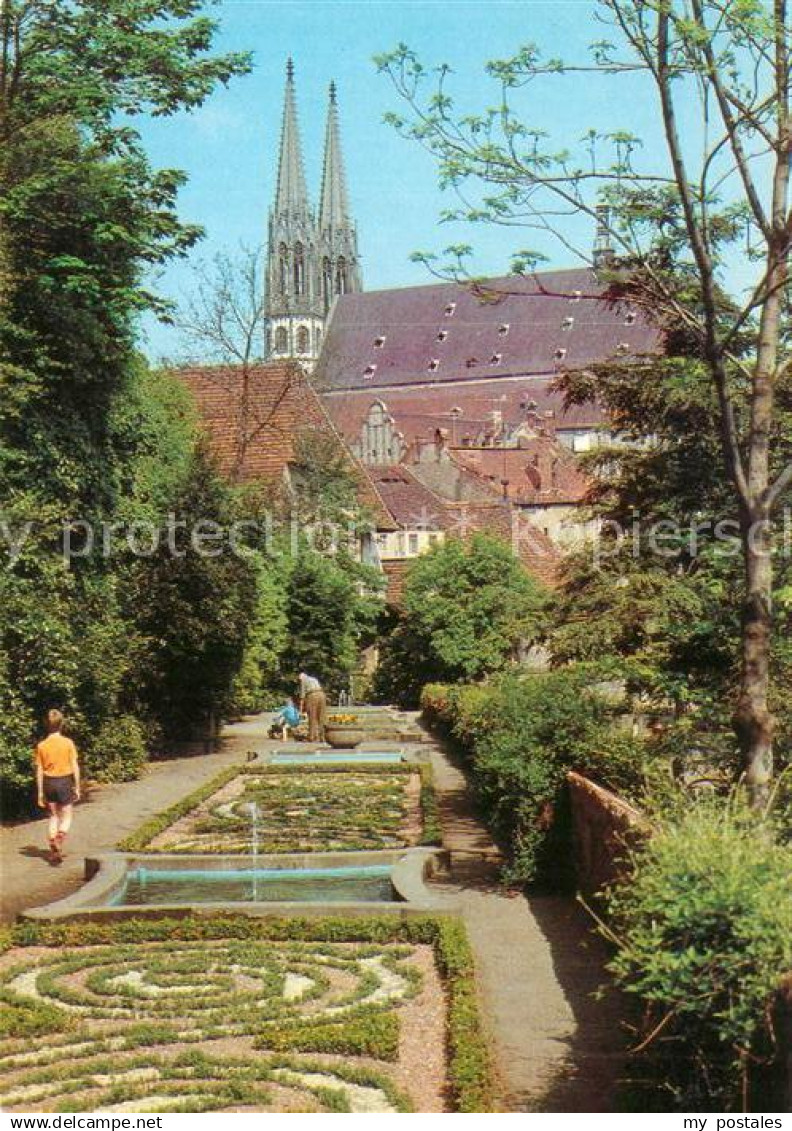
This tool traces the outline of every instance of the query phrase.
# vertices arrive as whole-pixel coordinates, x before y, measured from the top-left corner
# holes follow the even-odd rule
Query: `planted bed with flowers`
[[[429,767],[395,764],[391,766],[338,766],[284,767],[227,771],[142,827],[119,847],[132,851],[184,854],[252,852],[254,835],[259,852],[266,853],[389,849],[436,841],[438,832]]]

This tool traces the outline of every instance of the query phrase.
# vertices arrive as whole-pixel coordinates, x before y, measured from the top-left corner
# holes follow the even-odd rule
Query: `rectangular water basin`
[[[369,866],[313,869],[281,869],[259,868],[231,869],[153,869],[139,866],[129,871],[121,888],[107,901],[106,906],[192,905],[210,903],[296,902],[301,903],[391,902],[396,898],[391,877],[392,865],[373,865]]]
[[[404,760],[403,755],[400,751],[371,751],[338,750],[331,752],[314,753],[298,751],[286,751],[274,753],[268,761],[273,765],[328,765],[344,763],[359,764],[393,764],[400,763]]]

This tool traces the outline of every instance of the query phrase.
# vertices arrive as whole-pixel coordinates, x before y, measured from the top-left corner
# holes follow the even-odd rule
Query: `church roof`
[[[365,469],[349,451],[317,395],[299,366],[288,362],[257,364],[249,369],[246,396],[240,366],[207,366],[178,368],[173,373],[192,393],[222,475],[237,483],[281,484],[289,465],[297,458],[297,445],[301,438],[314,434],[334,437],[343,451],[356,480],[358,501],[370,511],[378,529],[394,530],[395,524]]]
[[[491,387],[507,377],[550,376],[561,368],[580,367],[614,356],[632,356],[658,351],[659,332],[626,303],[612,303],[594,271],[586,268],[493,279],[477,286],[446,283],[343,295],[335,303],[315,375],[325,389],[370,389],[423,384],[443,385],[487,378]]]

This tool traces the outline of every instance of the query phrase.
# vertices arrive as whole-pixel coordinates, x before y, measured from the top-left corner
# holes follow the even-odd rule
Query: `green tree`
[[[303,670],[316,675],[329,690],[337,690],[345,687],[358,659],[360,648],[371,642],[381,602],[378,592],[379,580],[374,571],[355,562],[344,551],[329,557],[304,547],[295,560],[289,577],[287,606],[288,644],[283,659],[284,671],[289,685],[293,685],[299,672]]]
[[[208,723],[216,724],[229,705],[233,683],[242,663],[250,623],[255,618],[258,593],[255,564],[231,545],[226,534],[235,513],[232,492],[221,480],[204,446],[198,445],[174,505],[173,537],[162,538],[153,557],[140,560],[131,590],[134,605],[138,610],[137,627],[145,641],[147,660],[142,676],[141,697],[155,718],[161,722],[167,737],[183,737],[203,732]]]
[[[439,681],[472,681],[503,668],[518,656],[520,648],[536,640],[543,627],[546,596],[537,582],[524,569],[507,545],[495,538],[477,533],[468,542],[452,538],[411,562],[404,588],[404,627],[396,647],[406,647],[405,656],[424,657],[420,668],[427,678]]]
[[[55,703],[68,710],[83,748],[133,701],[141,649],[127,594],[126,563],[95,554],[64,559],[62,531],[71,525],[136,518],[134,497],[149,517],[166,504],[174,485],[154,470],[150,441],[164,423],[146,415],[155,403],[143,390],[134,344],[136,318],[143,308],[164,309],[144,284],[151,268],[190,248],[200,231],[179,221],[174,208],[181,173],[150,168],[133,124],[136,114],[167,114],[197,106],[216,85],[247,69],[245,57],[210,55],[215,26],[191,0],[140,5],[132,0],[6,0],[0,13],[0,495],[4,527],[0,579],[0,697],[9,712],[3,723],[3,755],[13,789],[8,804],[21,803],[29,770],[30,746],[42,709]],[[160,407],[170,421],[175,464],[185,458],[191,443],[177,436],[176,413]],[[142,482],[148,476],[152,492],[144,504]]]
[[[499,94],[491,108],[479,114],[458,114],[450,89],[450,67],[428,71],[405,45],[377,61],[412,108],[410,117],[390,116],[393,125],[437,155],[443,185],[456,191],[464,203],[447,217],[541,228],[557,235],[564,247],[579,252],[566,225],[571,218],[585,213],[605,226],[613,245],[611,297],[639,304],[695,344],[716,402],[720,456],[729,488],[730,510],[738,525],[742,548],[741,667],[734,719],[748,782],[756,805],[766,800],[773,771],[774,720],[769,708],[773,577],[772,560],[773,522],[792,483],[792,463],[773,468],[776,395],[790,368],[786,299],[792,226],[790,203],[790,25],[786,1],[733,3],[728,0],[601,0],[596,11],[611,36],[592,45],[592,59],[576,63],[545,57],[534,43],[487,67]],[[542,86],[578,72],[587,81],[622,81],[628,75],[652,97],[658,116],[650,153],[628,129],[588,130],[574,149],[552,141],[514,108],[520,90],[528,88],[535,97],[553,98]],[[738,247],[746,236],[755,279],[741,299],[725,304]],[[517,254],[515,268],[528,271],[542,258],[531,249]],[[468,248],[448,249],[459,266]],[[684,135],[678,117],[682,106],[686,117]],[[702,144],[685,144],[692,131]],[[609,219],[598,207],[610,205]]]

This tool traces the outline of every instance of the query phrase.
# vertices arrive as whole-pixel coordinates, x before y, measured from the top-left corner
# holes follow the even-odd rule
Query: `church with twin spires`
[[[338,107],[335,84],[330,84],[322,177],[318,213],[312,208],[306,184],[296,104],[294,64],[288,60],[276,194],[269,217],[266,286],[267,358],[272,361],[295,359],[311,370],[319,355],[327,319],[335,297],[362,290],[355,224],[351,218],[341,149]]]

